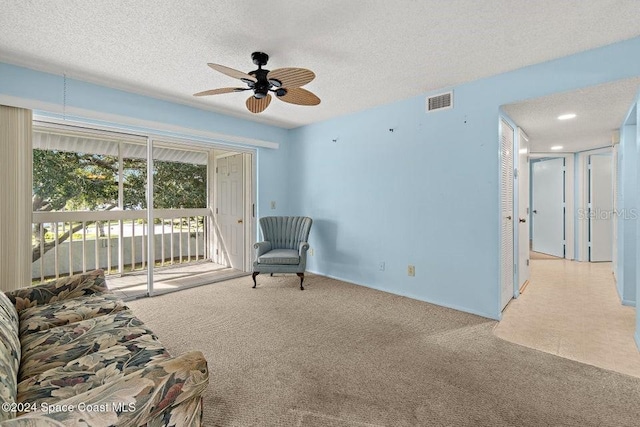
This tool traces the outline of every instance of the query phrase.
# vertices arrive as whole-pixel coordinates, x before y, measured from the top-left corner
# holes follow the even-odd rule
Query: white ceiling
[[[500,73],[640,35],[640,28],[637,24],[638,0],[395,0],[324,1],[260,0],[109,0],[32,0],[0,0],[0,60],[82,79],[289,128],[322,120],[421,94],[425,92]],[[305,87],[323,99],[318,107],[305,107],[274,101],[264,113],[253,115],[243,105],[248,92],[227,94],[198,99],[191,95],[202,90],[237,85],[238,81],[209,69],[206,62],[218,63],[247,72],[255,68],[249,54],[258,50],[270,54],[269,69],[292,66],[310,68],[318,77]]]
[[[558,152],[576,152],[611,145],[613,131],[619,129],[640,88],[640,77],[638,77],[586,88],[571,92],[561,93],[503,106],[504,110],[530,138],[530,152],[551,152],[551,146],[563,146]],[[565,120],[557,120],[558,115],[576,113],[575,119]]]

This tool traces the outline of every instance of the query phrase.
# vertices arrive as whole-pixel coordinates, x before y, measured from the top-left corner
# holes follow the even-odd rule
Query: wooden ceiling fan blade
[[[267,76],[267,80],[277,80],[282,84],[278,87],[299,87],[305,85],[310,82],[315,78],[315,74],[310,70],[302,68],[279,68],[269,72]]]
[[[208,66],[215,70],[231,77],[243,80],[247,80],[252,82],[256,82],[258,80],[253,76],[245,73],[219,64],[207,63]]]
[[[270,94],[267,94],[265,98],[257,99],[253,95],[247,99],[246,104],[249,111],[253,113],[260,113],[266,109],[270,103],[272,98]]]
[[[311,106],[320,104],[321,100],[317,96],[311,92],[305,89],[299,88],[286,88],[286,93],[278,98],[286,102],[299,105],[307,105]]]
[[[244,91],[249,89],[247,88],[236,88],[228,87],[226,88],[222,88],[210,90],[199,92],[193,95],[194,96],[204,96],[221,94],[235,92]]]

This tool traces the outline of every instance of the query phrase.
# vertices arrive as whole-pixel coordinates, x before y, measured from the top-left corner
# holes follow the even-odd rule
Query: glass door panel
[[[154,293],[161,293],[180,287],[180,278],[192,274],[203,267],[198,265],[210,258],[208,251],[208,233],[209,213],[207,207],[207,172],[208,152],[202,149],[171,145],[153,141],[153,196],[154,210],[153,241],[155,248]]]

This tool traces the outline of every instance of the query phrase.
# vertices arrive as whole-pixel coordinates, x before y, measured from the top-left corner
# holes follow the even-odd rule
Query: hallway
[[[569,261],[562,259],[531,259],[531,281],[517,300],[512,300],[503,313],[503,318],[493,331],[496,336],[511,342],[588,364],[630,375],[640,377],[640,354],[633,338],[635,326],[635,308],[621,305],[615,286],[610,263],[592,263]]]

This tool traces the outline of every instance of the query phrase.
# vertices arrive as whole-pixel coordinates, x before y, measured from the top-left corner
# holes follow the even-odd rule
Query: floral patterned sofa
[[[0,294],[0,426],[200,426],[202,419],[202,395],[208,384],[207,364],[201,352],[192,352],[173,358],[149,329],[107,288],[102,269],[84,274],[71,276],[49,283]]]

